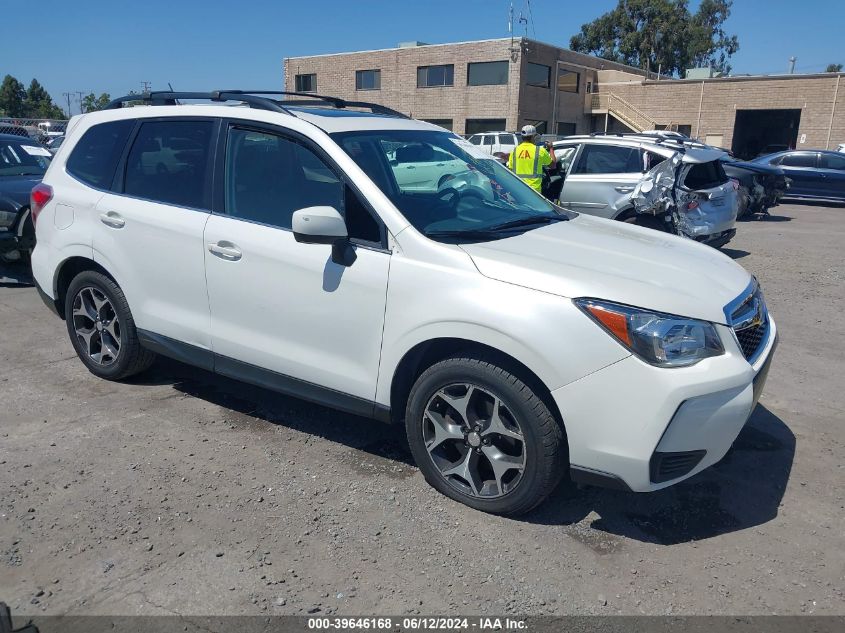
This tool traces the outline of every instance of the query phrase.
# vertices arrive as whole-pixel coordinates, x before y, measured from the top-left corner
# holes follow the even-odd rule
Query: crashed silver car
[[[718,248],[729,242],[734,236],[738,202],[735,183],[726,174],[719,160],[727,154],[719,149],[683,146],[677,143],[638,135],[597,135],[573,137],[554,143],[555,154],[565,174],[565,178],[559,200],[561,206],[575,211],[642,225],[688,237]]]

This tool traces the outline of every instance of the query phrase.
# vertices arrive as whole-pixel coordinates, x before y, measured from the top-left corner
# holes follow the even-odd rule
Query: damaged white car
[[[553,145],[566,174],[559,202],[563,207],[580,212],[637,224],[691,238],[718,248],[728,243],[734,237],[738,202],[735,183],[726,174],[720,161],[727,154],[717,149],[692,148],[652,138],[634,135],[570,137]]]

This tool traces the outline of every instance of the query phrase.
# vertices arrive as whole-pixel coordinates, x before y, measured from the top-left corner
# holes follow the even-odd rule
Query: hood
[[[779,167],[766,164],[736,161],[724,161],[723,167],[728,175],[732,175],[730,171],[749,172],[767,175],[783,175],[783,170]]]
[[[32,188],[42,180],[42,176],[0,176],[0,197],[12,201],[19,207],[28,205]]]
[[[490,242],[460,245],[470,256],[482,275],[497,280],[569,298],[588,297],[603,299],[677,315],[725,323],[724,306],[739,296],[750,283],[751,275],[727,256],[714,249],[691,240],[616,221],[581,215],[569,221],[555,223],[512,237]]]

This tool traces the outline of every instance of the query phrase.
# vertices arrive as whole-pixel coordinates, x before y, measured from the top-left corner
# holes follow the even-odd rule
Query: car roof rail
[[[287,108],[294,106],[329,106],[340,109],[350,107],[369,109],[372,113],[403,118],[411,118],[402,113],[382,105],[363,101],[351,101],[336,97],[311,93],[290,91],[236,90],[218,90],[209,92],[190,92],[156,91],[128,95],[115,99],[108,104],[104,109],[115,109],[123,107],[124,102],[142,101],[151,105],[177,105],[179,100],[207,100],[216,102],[237,101],[246,103],[249,107],[296,115]],[[294,96],[308,99],[306,100],[274,100],[268,96]]]

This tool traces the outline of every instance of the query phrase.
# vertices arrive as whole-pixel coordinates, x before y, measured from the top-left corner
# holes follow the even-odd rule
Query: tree
[[[54,104],[49,94],[36,79],[32,79],[29,87],[26,93],[24,105],[25,116],[32,118],[46,118],[50,119],[65,118],[64,114],[60,108]]]
[[[94,93],[90,93],[82,98],[81,107],[83,112],[90,112],[103,109],[111,100],[109,93],[101,93],[99,97],[95,97]]]
[[[26,92],[23,85],[15,78],[10,75],[6,75],[0,87],[0,114],[9,117],[21,117],[25,116],[25,106]]]
[[[829,64],[826,68],[825,72],[831,72],[835,73],[840,72],[843,70],[843,64],[841,63],[832,63],[834,64]]]
[[[739,48],[737,36],[725,34],[723,26],[730,13],[732,0],[702,0],[698,10],[694,15],[690,13],[687,0],[619,0],[617,7],[593,21],[582,26],[580,32],[571,38],[570,46],[573,50],[597,55],[606,59],[654,71],[658,69],[668,74],[678,74],[692,65],[710,65],[724,73],[730,70],[729,59]]]
[[[698,10],[692,17],[689,32],[691,38],[689,52],[694,65],[699,67],[708,66],[726,74],[730,72],[731,68],[729,61],[732,55],[738,51],[739,43],[736,35],[727,35],[724,30],[723,25],[730,15],[732,0],[702,0]]]

